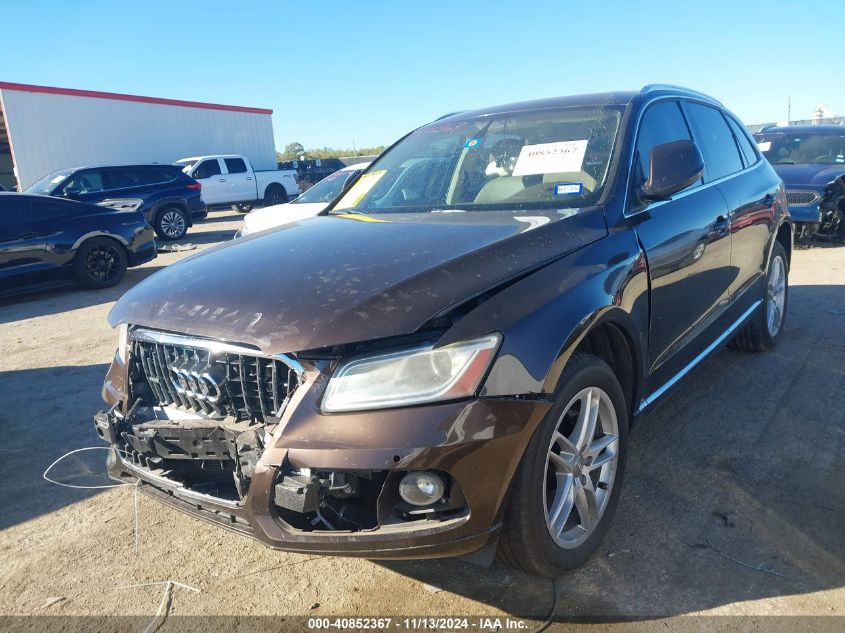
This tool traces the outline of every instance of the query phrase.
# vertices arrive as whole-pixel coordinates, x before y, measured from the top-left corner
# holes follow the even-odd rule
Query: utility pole
[[[789,125],[791,121],[791,95],[789,95],[788,98],[788,108],[787,125]]]

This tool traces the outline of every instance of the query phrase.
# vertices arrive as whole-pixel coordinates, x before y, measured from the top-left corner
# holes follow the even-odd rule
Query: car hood
[[[595,207],[589,209],[523,213],[491,212],[321,216],[207,249],[148,277],[124,295],[108,315],[112,326],[125,323],[256,346],[267,354],[299,351],[413,333],[431,318],[475,295],[607,235],[603,211]]]
[[[783,181],[787,189],[794,187],[815,188],[822,187],[845,173],[845,164],[837,164],[833,165],[827,164],[797,164],[793,165],[781,164],[773,164],[774,168]]]
[[[242,234],[246,235],[289,223],[313,217],[320,213],[328,205],[324,203],[288,203],[261,208],[251,212],[245,216]]]

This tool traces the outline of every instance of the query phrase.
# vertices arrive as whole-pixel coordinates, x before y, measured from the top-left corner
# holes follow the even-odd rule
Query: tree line
[[[277,161],[290,160],[294,160],[303,158],[308,159],[317,159],[341,157],[364,156],[380,155],[384,151],[385,146],[355,148],[356,149],[336,149],[328,147],[307,149],[299,142],[292,142],[286,145],[283,152],[276,152]]]

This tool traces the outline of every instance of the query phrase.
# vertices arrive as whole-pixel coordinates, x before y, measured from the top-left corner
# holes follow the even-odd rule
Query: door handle
[[[770,193],[765,196],[763,200],[763,204],[765,207],[769,207],[773,206],[776,200],[775,196]]]
[[[226,179],[218,179],[218,182],[226,182]]]
[[[251,177],[246,177],[247,182],[248,181],[252,181],[254,179]]]
[[[38,237],[38,234],[34,232],[29,232],[31,233],[26,233],[19,236],[19,239],[30,239]]]
[[[730,220],[727,216],[723,215],[719,215],[716,219],[714,225],[714,229],[721,235],[727,233],[730,222]]]

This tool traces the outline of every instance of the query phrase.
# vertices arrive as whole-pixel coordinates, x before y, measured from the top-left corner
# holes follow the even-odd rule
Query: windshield
[[[845,163],[845,128],[841,134],[795,133],[777,133],[757,135],[758,147],[771,164],[840,164]]]
[[[71,170],[64,170],[51,173],[43,177],[25,189],[24,192],[37,194],[48,195],[74,171]]]
[[[594,106],[514,112],[466,119],[437,121],[415,131],[379,159],[339,200],[332,211],[339,213],[373,213],[420,212],[440,210],[518,210],[585,206],[598,200],[605,180],[622,113],[621,108]]]
[[[193,167],[198,161],[196,160],[181,160],[176,162],[172,164],[177,166],[182,167],[182,171],[187,174]]]
[[[321,180],[298,197],[292,203],[320,203],[327,204],[336,199],[343,189],[344,185],[353,177],[358,174],[362,170],[345,170],[335,172]]]

